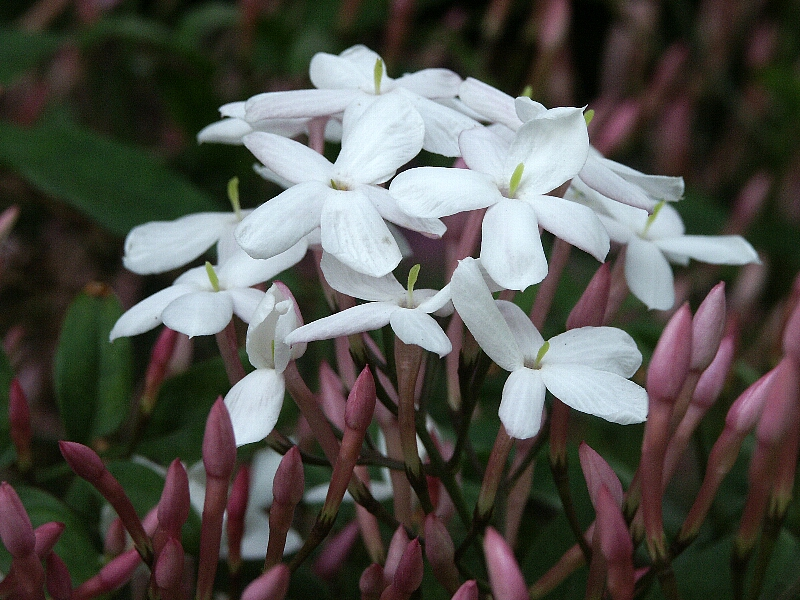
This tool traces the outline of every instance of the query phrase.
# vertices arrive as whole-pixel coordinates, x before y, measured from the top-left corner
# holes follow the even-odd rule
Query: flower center
[[[338,191],[347,191],[351,188],[344,182],[331,179],[330,184],[331,188]]]
[[[414,308],[413,297],[413,290],[416,283],[421,266],[420,264],[415,264],[409,271],[407,285],[407,302],[408,308]]]
[[[649,230],[665,203],[666,202],[662,200],[656,204],[652,213],[648,217],[642,232],[641,237],[646,236]]]
[[[234,211],[237,220],[241,220],[241,214],[238,184],[239,186],[239,178],[235,176],[228,181],[227,190],[228,197]]]
[[[549,341],[545,341],[540,348],[534,361],[532,365],[524,365],[529,368],[534,369],[541,369],[541,361],[544,357],[550,347]]]
[[[378,95],[381,93],[381,84],[383,73],[383,62],[381,58],[377,58],[373,71],[375,94]]]
[[[508,191],[509,195],[508,197],[512,198],[515,196],[521,181],[522,176],[524,171],[524,163],[519,163],[512,174],[510,179]]]
[[[219,282],[218,277],[213,267],[209,261],[205,261],[205,266],[206,272],[214,292],[219,292],[220,290]]]

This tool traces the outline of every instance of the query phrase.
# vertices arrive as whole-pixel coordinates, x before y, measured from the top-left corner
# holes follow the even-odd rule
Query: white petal
[[[327,281],[335,290],[352,297],[370,301],[382,301],[395,302],[405,294],[405,290],[391,272],[383,277],[373,277],[356,271],[346,265],[327,252],[323,252],[320,267]]]
[[[645,174],[618,162],[605,158],[599,152],[593,151],[601,164],[643,190],[654,200],[672,202],[679,201],[683,196],[685,187],[683,177],[675,177]]]
[[[362,71],[371,75],[377,60],[381,58],[379,54],[363,44],[356,44],[342,51],[339,56],[344,59],[360,67]],[[383,74],[386,75],[385,64]]]
[[[623,330],[612,327],[582,327],[565,332],[548,340],[550,345],[548,350],[542,360],[542,365],[571,363],[618,374],[624,377],[631,377],[638,369],[642,362],[642,357],[632,337]]]
[[[288,250],[313,230],[320,225],[320,217],[325,199],[333,190],[317,182],[308,182],[293,186],[257,208],[238,225],[235,231],[236,238],[241,247],[254,258],[270,258]]]
[[[432,99],[441,98],[454,98],[458,93],[462,78],[452,71],[444,68],[429,68],[412,73],[404,75],[395,80],[396,85],[409,90],[423,97]]]
[[[475,260],[468,258],[461,261],[455,271],[449,284],[452,292],[454,306],[477,342],[488,356],[502,368],[508,371],[512,371],[523,366],[524,357],[509,326],[494,301]]]
[[[244,145],[267,167],[279,176],[294,183],[298,183],[306,181],[317,181],[328,184],[333,176],[333,165],[323,156],[307,146],[295,141],[275,134],[262,132],[254,132],[243,139]]]
[[[240,288],[236,289],[232,289],[227,292],[233,302],[233,311],[243,322],[248,323],[250,322],[256,309],[264,296],[264,292],[254,288]]]
[[[544,340],[539,332],[533,324],[528,315],[519,307],[512,302],[497,299],[496,303],[500,311],[512,332],[526,360],[531,363],[536,359],[538,352],[544,343]]]
[[[368,331],[376,330],[388,324],[392,313],[401,309],[395,304],[380,302],[373,302],[356,306],[305,325],[295,330],[286,336],[285,342],[291,345],[300,342],[307,342],[328,339]]]
[[[261,177],[266,180],[276,184],[280,187],[286,189],[290,188],[295,183],[279,176],[269,168],[258,163],[253,163],[253,170]]]
[[[246,349],[250,363],[257,369],[275,369],[275,355],[278,345],[275,339],[275,332],[278,319],[280,315],[276,309],[276,303],[279,303],[274,293],[265,293],[250,318],[246,336]]]
[[[461,154],[458,141],[460,132],[480,126],[478,122],[463,114],[438,102],[417,95],[413,95],[409,92],[406,96],[411,96],[411,101],[423,119],[425,130],[422,148],[429,152],[450,157],[455,157]]]
[[[172,301],[163,311],[162,318],[165,325],[169,328],[192,337],[199,335],[211,335],[222,331],[230,321],[233,315],[233,300],[226,291],[214,292],[199,291],[186,294]]]
[[[520,368],[510,374],[503,388],[502,398],[498,413],[501,421],[510,437],[517,439],[529,439],[538,433],[540,429],[545,396],[545,386],[538,371],[526,368]]]
[[[654,240],[653,242],[663,251],[685,256],[702,262],[714,264],[742,265],[759,261],[758,255],[754,248],[743,238],[737,235],[715,236],[708,236],[690,235],[672,238]]]
[[[377,210],[363,193],[356,191],[335,191],[331,197],[324,203],[320,222],[322,247],[342,262],[354,269],[372,276],[380,277],[392,271],[400,261],[402,257],[396,242]]]
[[[607,197],[630,206],[646,210],[652,211],[657,202],[651,198],[639,187],[627,181],[604,165],[594,153],[590,153],[580,173],[580,178],[591,188]]]
[[[395,198],[385,188],[365,185],[358,188],[367,195],[367,196],[379,212],[383,219],[404,228],[421,233],[426,236],[438,238],[442,236],[446,230],[444,223],[439,219],[415,217],[410,216],[401,210]]]
[[[625,258],[625,277],[630,291],[650,309],[665,310],[672,308],[674,301],[674,287],[672,271],[670,265],[657,246],[651,242],[643,240],[633,235],[627,248]]]
[[[418,309],[399,308],[391,314],[390,325],[397,336],[405,343],[419,346],[442,357],[451,351],[452,347],[449,339],[436,321],[428,314]]]
[[[267,259],[254,259],[241,250],[220,265],[217,272],[221,286],[227,289],[236,288],[246,288],[269,280],[300,262],[307,252],[308,242],[304,238],[287,250]]]
[[[515,109],[514,98],[479,80],[469,77],[461,85],[459,91],[459,97],[468,107],[480,114],[492,123],[500,123],[515,131],[522,125]]]
[[[246,103],[246,119],[250,122],[257,122],[265,119],[276,118],[308,118],[320,116],[331,116],[342,112],[351,101],[364,92],[354,89],[342,90],[314,89],[277,92],[270,92],[259,94],[250,98]]]
[[[545,116],[547,112],[546,107],[540,103],[535,101],[528,97],[521,96],[514,99],[514,105],[517,115],[522,123],[523,123]]]
[[[237,446],[260,441],[266,437],[273,429],[278,419],[283,401],[285,388],[283,376],[270,369],[257,369],[246,376],[231,388],[225,398],[225,403],[230,415]]]
[[[349,109],[345,111],[344,119],[345,123],[341,151],[335,163],[336,173],[347,181],[363,183],[383,183],[394,175],[397,169],[416,156],[421,149],[425,131],[425,126],[419,114],[409,101],[397,94],[390,94],[381,97],[371,104],[352,127],[347,126]]]
[[[319,52],[312,57],[309,68],[310,79],[314,86],[318,88],[336,89],[363,88],[369,85],[374,86],[372,68],[366,69],[360,63],[332,54]],[[375,61],[372,62],[374,68]]]
[[[577,365],[544,365],[540,371],[541,377],[547,388],[554,396],[575,410],[594,415],[615,423],[628,424],[643,422],[647,417],[648,397],[646,391],[641,387],[625,378],[616,374]]]
[[[446,286],[442,290],[438,291],[432,290],[414,290],[414,300],[417,304],[416,308],[430,314],[435,314],[438,316],[449,316],[454,310],[451,299],[450,287]],[[422,294],[430,291],[430,295]]]
[[[540,282],[547,275],[547,263],[540,239],[535,211],[528,203],[519,200],[506,199],[487,209],[482,226],[481,262],[493,280],[506,289],[523,290],[529,286]]]
[[[192,286],[177,284],[164,289],[152,295],[133,306],[118,319],[110,333],[110,342],[120,337],[127,337],[139,334],[150,330],[162,323],[162,314],[165,308],[173,301],[183,295],[193,292],[196,289]]]
[[[685,235],[685,227],[682,219],[676,209],[671,204],[663,204],[661,208],[647,231],[646,238],[652,240],[664,238],[672,238]]]
[[[228,117],[241,119],[245,119],[246,113],[246,101],[235,101],[224,104],[218,108],[219,112],[222,117]]]
[[[469,168],[491,176],[497,185],[508,186],[509,182],[506,178],[505,167],[505,160],[508,153],[510,144],[491,129],[483,127],[463,131],[459,138],[459,144],[463,158]]]
[[[197,143],[220,143],[238,145],[242,144],[242,138],[253,131],[253,129],[248,122],[242,119],[234,118],[226,118],[208,125],[197,133]]]
[[[236,221],[236,217],[231,213],[199,213],[185,216],[173,221],[150,222],[133,228],[126,237],[123,263],[127,269],[139,274],[149,274],[165,272],[189,263],[211,247],[220,237],[224,231]]]
[[[549,110],[544,116],[524,124],[518,131],[514,141],[511,146],[506,163],[506,171],[508,180],[520,162],[525,165],[520,184],[520,192],[523,188],[530,193],[546,194],[578,174],[586,161],[589,145],[587,128],[582,109],[563,107]]]
[[[538,195],[528,197],[526,194],[525,199],[530,201],[534,208],[538,223],[546,230],[572,245],[589,253],[599,261],[603,262],[607,256],[610,246],[609,234],[595,213],[589,207],[554,196]]]
[[[397,175],[389,187],[390,194],[396,199],[401,209],[411,215],[426,218],[436,218],[470,210],[487,207],[501,200],[502,196],[490,176],[472,170],[437,167],[420,167],[405,171]]]

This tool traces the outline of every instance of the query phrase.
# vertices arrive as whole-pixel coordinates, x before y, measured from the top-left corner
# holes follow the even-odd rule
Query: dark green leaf
[[[9,85],[18,77],[34,67],[50,55],[57,49],[61,42],[59,38],[50,34],[26,32],[16,29],[0,29],[0,85]]]
[[[15,454],[10,437],[10,429],[8,409],[10,384],[13,377],[13,372],[5,353],[0,349],[0,468],[6,467],[14,460]]]
[[[83,292],[73,302],[68,311],[63,325],[55,359],[55,388],[62,420],[69,439],[85,443],[95,438],[113,433],[123,421],[128,411],[131,382],[131,341],[124,337],[111,344],[108,340],[109,332],[122,310],[116,297],[103,287],[89,293]]]
[[[189,213],[211,210],[213,206],[211,199],[183,178],[167,169],[156,157],[142,149],[126,145],[84,129],[63,116],[48,114],[33,127],[27,129],[0,122],[0,161],[19,173],[39,189],[69,203],[114,233],[123,235],[134,226],[147,221],[173,219]]]

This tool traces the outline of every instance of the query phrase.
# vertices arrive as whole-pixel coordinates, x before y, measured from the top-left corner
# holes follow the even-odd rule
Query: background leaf
[[[0,28],[0,85],[9,85],[18,77],[24,74],[57,50],[61,42],[59,37],[51,34],[27,32],[19,30]]]

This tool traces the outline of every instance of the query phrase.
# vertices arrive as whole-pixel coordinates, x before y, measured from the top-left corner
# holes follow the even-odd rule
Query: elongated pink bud
[[[783,350],[785,354],[791,356],[796,362],[800,362],[800,301],[798,301],[795,305],[785,325],[782,339]],[[795,287],[800,292],[800,275],[795,283]],[[797,294],[800,300],[800,293]]]
[[[646,387],[651,399],[675,400],[680,392],[689,369],[692,346],[692,318],[688,304],[684,304],[675,312],[662,333],[652,356],[647,373],[647,383]]]
[[[454,560],[455,550],[453,541],[444,524],[435,514],[431,513],[426,516],[424,524],[425,540],[425,554],[432,568],[433,573],[438,582],[450,593],[455,593],[460,584],[460,577]]]
[[[423,574],[423,569],[422,550],[418,539],[416,538],[409,542],[399,562],[392,581],[391,585],[384,590],[380,596],[380,600],[408,600],[414,592],[418,589],[422,582]]]
[[[395,531],[389,545],[386,560],[383,569],[386,585],[390,584],[393,578],[401,557],[410,540],[407,535],[404,527],[400,526]]]
[[[699,407],[709,408],[717,399],[723,388],[735,354],[735,340],[733,336],[726,336],[721,341],[716,355],[713,361],[703,372],[697,383],[692,399],[692,404]]]
[[[108,563],[93,577],[86,581],[73,591],[73,600],[86,600],[115,591],[129,581],[134,572],[141,562],[141,558],[135,549],[131,549],[113,559]]]
[[[34,554],[36,541],[33,528],[29,517],[18,495],[11,485],[3,481],[0,485],[0,538],[8,551],[14,558],[30,556]]]
[[[385,576],[384,571],[380,564],[373,563],[363,571],[359,581],[359,588],[362,600],[379,600],[380,596],[387,585],[385,581]]]
[[[20,470],[27,471],[32,466],[30,408],[24,391],[17,378],[13,378],[9,391],[9,413],[10,435],[17,454],[17,460]]]
[[[365,432],[370,425],[375,408],[376,400],[376,392],[374,380],[369,369],[366,366],[357,379],[350,393],[345,410],[345,423],[347,427],[359,432]]]
[[[609,297],[611,281],[611,272],[609,263],[604,263],[598,269],[587,286],[581,297],[571,311],[566,323],[567,330],[588,326],[602,326]]]
[[[150,414],[155,404],[160,387],[164,380],[180,333],[164,326],[152,350],[149,364],[146,371],[144,389],[141,404],[141,409],[144,414]]]
[[[273,478],[273,502],[269,516],[270,530],[265,562],[265,568],[268,569],[281,561],[283,554],[287,535],[292,523],[296,506],[302,499],[304,491],[304,472],[300,452],[297,446],[293,446],[282,458]]]
[[[242,465],[238,470],[232,485],[227,507],[227,516],[228,562],[229,568],[232,573],[238,573],[241,566],[241,548],[245,525],[245,517],[249,498],[250,476],[250,470],[248,465]]]
[[[479,592],[476,580],[468,580],[458,588],[458,589],[452,597],[451,600],[479,600]]]
[[[182,527],[189,515],[190,507],[189,486],[187,472],[179,459],[175,459],[170,465],[166,474],[165,483],[157,510],[158,524],[153,539],[154,549],[156,554],[160,553],[165,542],[171,538],[180,539]]]
[[[153,553],[152,545],[132,504],[121,485],[109,472],[100,458],[93,450],[79,443],[66,441],[59,441],[59,448],[67,463],[74,472],[94,486],[113,507],[132,539],[143,560],[151,565]]]
[[[605,488],[611,495],[618,507],[622,507],[623,497],[622,485],[614,471],[602,457],[586,443],[582,442],[579,447],[579,458],[589,491],[589,495],[596,512],[598,510],[597,503],[601,489]]]
[[[726,317],[725,284],[721,281],[712,289],[698,308],[692,321],[692,348],[690,369],[694,371],[703,371],[710,365],[716,354],[723,335]]]
[[[221,395],[212,407],[207,420],[202,447],[203,463],[208,477],[229,481],[234,469],[236,458],[236,447],[233,429],[229,414]]]
[[[504,539],[493,527],[487,527],[483,544],[492,592],[495,600],[528,600],[528,590],[513,552]]]
[[[47,567],[46,574],[46,583],[47,591],[54,600],[70,600],[72,593],[72,584],[69,572],[67,567],[63,560],[54,552],[50,552],[47,556],[46,563]]]
[[[331,422],[342,432],[345,426],[344,419],[346,400],[342,383],[338,376],[325,360],[320,364],[319,375],[319,382],[320,390],[319,394],[320,404],[325,414]]]
[[[350,555],[359,535],[359,526],[357,521],[354,520],[349,523],[340,531],[329,539],[313,564],[313,572],[322,579],[328,581],[333,580],[344,567],[347,559]]]
[[[53,549],[59,539],[65,528],[65,524],[60,522],[48,522],[41,525],[34,530],[35,540],[35,552],[40,559],[46,557]]]
[[[184,559],[184,551],[179,541],[174,538],[169,538],[165,543],[162,550],[158,556],[153,574],[156,585],[160,593],[160,597],[164,600],[181,600],[181,596],[183,581]]]
[[[597,499],[595,504],[597,515],[595,534],[599,536],[599,546],[607,564],[607,585],[609,593],[614,600],[633,599],[634,585],[633,544],[624,518],[622,514],[617,500],[605,485],[601,485],[597,495]]]
[[[241,596],[241,600],[283,600],[288,591],[291,573],[287,565],[279,564],[273,567],[253,581],[246,587]]]

